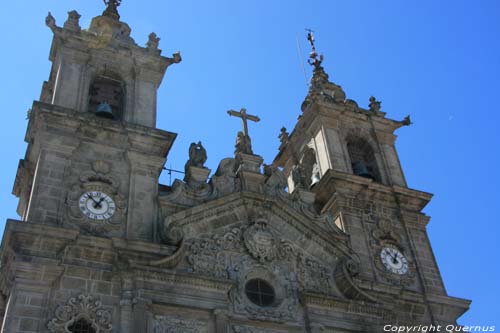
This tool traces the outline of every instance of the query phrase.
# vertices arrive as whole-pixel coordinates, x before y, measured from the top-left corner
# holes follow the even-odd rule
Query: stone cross
[[[260,118],[257,116],[247,114],[245,108],[242,108],[239,112],[232,110],[227,111],[227,113],[231,116],[233,116],[241,118],[243,122],[243,127],[245,137],[249,137],[248,133],[248,129],[247,120],[250,120],[255,122],[259,122]]]

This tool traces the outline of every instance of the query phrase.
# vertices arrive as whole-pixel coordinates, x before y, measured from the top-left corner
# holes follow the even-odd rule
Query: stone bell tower
[[[329,77],[322,66],[323,56],[316,52],[313,34],[309,31],[308,38],[312,48],[309,63],[314,69],[309,91],[301,107],[302,113],[291,134],[283,127],[279,136],[281,144],[273,165],[282,168],[288,180],[289,191],[294,195],[311,198],[317,209],[323,213],[331,212],[335,217],[335,224],[349,235],[351,249],[359,255],[360,269],[356,278],[362,286],[372,285],[371,289],[385,292],[378,297],[396,300],[395,307],[400,316],[409,322],[417,319],[430,324],[451,323],[468,308],[468,301],[447,296],[426,231],[426,226],[430,218],[421,211],[431,199],[432,194],[408,188],[395,146],[396,137],[395,130],[411,124],[409,116],[399,122],[385,117],[386,113],[381,111],[381,102],[370,96],[368,109],[360,107],[354,100],[348,99],[341,86],[329,81]]]
[[[67,20],[61,28],[49,12],[45,22],[54,34],[49,58],[52,63],[49,79],[43,85],[40,101],[34,103],[30,115],[26,139],[28,146],[26,156],[20,163],[13,192],[19,197],[18,212],[24,221],[73,227],[97,235],[126,237],[132,239],[153,240],[157,236],[152,222],[156,219],[156,202],[158,178],[176,134],[156,129],[156,111],[157,90],[169,65],[180,62],[180,53],[175,53],[172,58],[161,56],[158,37],[151,32],[145,48],[138,46],[130,36],[131,28],[121,20],[117,10],[120,1],[107,1],[107,7],[101,16],[94,17],[87,31],[79,26],[80,15],[75,11],[69,12]]]

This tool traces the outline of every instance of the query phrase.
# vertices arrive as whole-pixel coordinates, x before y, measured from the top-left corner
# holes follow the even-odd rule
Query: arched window
[[[364,139],[357,137],[355,138],[351,138],[347,140],[347,148],[348,150],[352,168],[354,174],[363,177],[372,179],[375,181],[380,182],[381,180],[380,175],[375,156],[374,152],[370,144]]]
[[[103,74],[96,76],[89,90],[89,111],[103,117],[120,120],[122,118],[124,105],[124,86],[122,81],[118,76],[111,74]]]
[[[96,333],[96,331],[93,327],[91,323],[90,323],[86,320],[82,318],[82,319],[79,320],[75,322],[70,326],[68,328],[69,331],[73,333]]]

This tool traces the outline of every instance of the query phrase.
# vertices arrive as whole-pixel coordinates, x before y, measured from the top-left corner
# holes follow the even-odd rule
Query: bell
[[[364,163],[360,162],[354,162],[352,168],[353,166],[353,171],[355,175],[367,178],[372,179],[374,178],[370,171],[369,171],[367,167]]]
[[[96,109],[96,115],[100,117],[111,119],[114,119],[114,117],[111,106],[107,103],[105,102],[103,102],[99,104]]]
[[[320,178],[319,173],[315,172],[315,174],[314,172],[311,178],[311,182],[310,189],[312,189],[318,182],[319,184]]]

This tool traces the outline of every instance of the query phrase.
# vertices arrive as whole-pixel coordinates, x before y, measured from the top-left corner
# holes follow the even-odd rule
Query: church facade
[[[50,55],[52,66],[48,81],[44,82],[40,99],[33,104],[26,135],[27,151],[18,168],[13,192],[19,199],[18,210],[21,220],[8,220],[2,242],[0,279],[2,324],[1,332],[239,333],[332,332],[383,332],[396,325],[455,325],[457,318],[467,310],[470,302],[447,295],[426,231],[429,218],[422,211],[433,195],[407,187],[395,147],[395,130],[410,123],[409,117],[399,122],[387,118],[374,97],[366,110],[347,98],[341,87],[330,81],[322,65],[323,57],[315,51],[313,34],[307,35],[312,48],[309,61],[313,69],[310,89],[301,107],[302,112],[293,131],[281,130],[279,152],[270,166],[253,150],[246,122],[260,120],[243,110],[227,112],[243,121],[243,130],[238,133],[234,156],[222,160],[214,173],[204,166],[207,154],[201,143],[191,144],[184,180],[177,180],[170,186],[159,184],[159,176],[177,134],[156,128],[156,93],[168,67],[181,61],[180,53],[162,57],[158,37],[152,32],[145,47],[139,47],[130,36],[131,28],[120,19],[117,0],[109,0],[103,14],[94,18],[87,30],[80,28],[78,12],[71,11],[62,27],[49,12],[45,22],[54,34]]]

